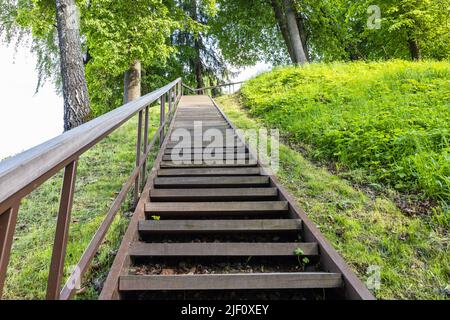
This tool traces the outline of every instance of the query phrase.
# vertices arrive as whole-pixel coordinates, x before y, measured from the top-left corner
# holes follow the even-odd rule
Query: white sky
[[[0,69],[3,73],[0,77],[0,159],[17,154],[46,141],[62,133],[63,129],[63,101],[55,92],[54,86],[50,83],[46,83],[44,87],[39,90],[38,94],[34,95],[37,82],[36,59],[27,47],[20,47],[16,53],[14,47],[0,43]],[[270,68],[270,65],[261,63],[251,68],[243,69],[239,75],[232,81],[244,81]]]
[[[55,92],[53,85],[48,83],[41,89],[38,94],[34,95],[37,82],[37,72],[35,71],[36,59],[27,47],[19,48],[16,54],[13,46],[8,47],[0,42],[0,69],[3,73],[0,77],[0,159],[19,153],[48,140],[62,133],[63,129],[63,101]]]

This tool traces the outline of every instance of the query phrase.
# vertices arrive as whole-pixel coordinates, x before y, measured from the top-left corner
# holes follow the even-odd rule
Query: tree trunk
[[[420,46],[419,45],[417,41],[418,40],[410,39],[408,41],[409,50],[411,55],[412,60],[418,61],[422,59]]]
[[[193,67],[195,75],[197,85],[197,89],[203,88],[204,86],[203,76],[202,72],[203,68],[201,60],[201,36],[199,32],[194,39],[194,43],[195,55],[193,63]],[[198,0],[191,0],[191,17],[194,21],[198,21],[197,3],[196,1]],[[203,92],[198,92],[199,94],[203,94]]]
[[[202,66],[200,52],[200,35],[198,35],[199,38],[195,40],[195,45],[196,55],[194,64],[195,74],[197,84],[197,88],[199,89],[204,87],[204,84],[202,70]],[[203,92],[199,92],[199,94],[203,94]]]
[[[141,63],[139,60],[135,60],[131,65],[129,70],[126,71],[124,77],[124,104],[135,100],[141,97],[141,76],[142,72],[141,67]]]
[[[283,0],[286,17],[287,25],[291,40],[294,55],[296,64],[302,64],[307,62],[306,55],[304,51],[302,42],[300,34],[295,11],[293,5],[292,0]]]
[[[292,63],[296,63],[294,54],[290,37],[285,17],[284,17],[282,8],[281,3],[277,0],[272,0],[272,5],[277,23],[286,45],[289,55],[291,59]]]
[[[90,104],[87,86],[85,77],[84,62],[81,48],[81,44],[79,30],[79,25],[75,0],[56,0],[56,11],[57,25],[61,65],[61,71],[64,101],[64,130],[67,131],[82,124],[86,120],[90,113]]]
[[[297,23],[303,47],[304,52],[306,56],[306,58],[308,62],[312,59],[310,59],[308,44],[308,37],[305,25],[304,17],[303,19],[302,15],[298,12],[296,12]]]

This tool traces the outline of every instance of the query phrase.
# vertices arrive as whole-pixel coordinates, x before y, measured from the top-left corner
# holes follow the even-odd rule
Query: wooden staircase
[[[181,101],[141,198],[102,292],[101,299],[144,298],[150,292],[236,290],[319,290],[327,293],[323,298],[373,299],[370,293],[327,242],[317,229],[272,176],[265,175],[258,162],[236,134],[232,125],[208,96],[184,96]],[[276,265],[280,258],[292,264],[292,271],[240,273],[213,272],[208,274],[195,272],[170,274],[144,274],[135,272],[136,267],[152,263],[153,258],[162,261],[169,260],[176,264],[188,259],[205,259],[227,261],[234,258],[246,260],[260,257]],[[213,128],[225,134],[230,129],[232,137],[225,142],[203,142],[196,130],[196,121],[202,121],[203,131]],[[193,134],[191,141],[178,142],[175,135],[180,129]],[[302,266],[302,257],[307,257],[310,262]],[[180,155],[193,161],[178,161]]]

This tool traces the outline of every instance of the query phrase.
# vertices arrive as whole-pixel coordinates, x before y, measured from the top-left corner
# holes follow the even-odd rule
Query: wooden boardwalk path
[[[165,291],[256,290],[292,290],[297,291],[319,289],[329,292],[326,297],[354,299],[373,299],[371,294],[323,237],[315,226],[297,206],[289,195],[278,183],[275,177],[265,175],[259,163],[236,133],[234,127],[208,96],[183,96],[179,104],[150,176],[143,190],[135,212],[105,284],[100,299],[145,298],[148,293]],[[262,257],[277,264],[278,259],[287,259],[294,266],[286,271],[232,273],[216,271],[208,273],[193,272],[179,273],[170,268],[167,273],[141,272],[156,261],[171,261],[175,266],[189,259],[231,259],[237,257],[245,259]],[[211,128],[223,133],[232,133],[226,141],[202,142],[202,133]],[[311,262],[299,271],[294,268],[304,256]],[[180,143],[177,137],[188,132],[193,137]],[[198,121],[202,121],[202,130],[198,126]]]

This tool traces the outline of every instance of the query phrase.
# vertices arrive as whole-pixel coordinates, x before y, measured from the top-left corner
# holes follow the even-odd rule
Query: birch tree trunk
[[[60,54],[62,83],[63,87],[64,105],[64,130],[67,131],[80,125],[87,120],[90,113],[90,104],[87,86],[85,77],[84,62],[81,49],[81,43],[79,30],[78,13],[75,0],[56,0],[56,10],[57,26]]]
[[[141,97],[141,85],[142,69],[140,60],[135,60],[131,65],[129,70],[126,71],[124,77],[124,104],[135,100]]]
[[[304,51],[299,29],[297,22],[297,18],[292,1],[293,0],[283,0],[284,7],[285,11],[287,26],[290,35],[292,46],[293,54],[295,59],[295,63],[300,64],[306,63],[307,61],[306,55]]]
[[[308,37],[304,19],[302,15],[298,12],[296,12],[297,25],[298,25],[299,32],[302,43],[303,49],[307,60],[309,63],[311,59],[310,59],[308,43]]]
[[[272,7],[274,11],[275,17],[281,33],[285,42],[289,55],[291,59],[292,63],[296,63],[289,32],[287,26],[286,19],[283,13],[283,9],[281,4],[279,0],[271,0],[272,4]]]

